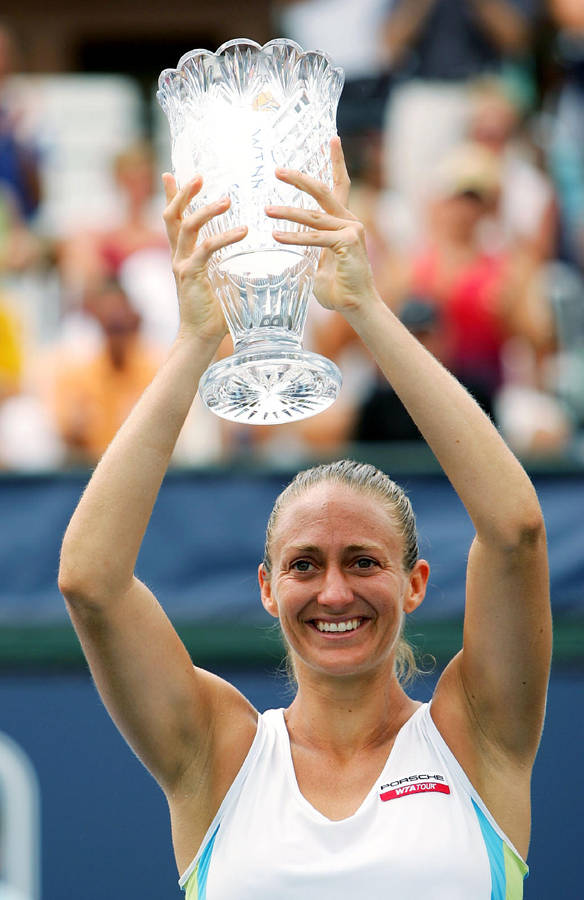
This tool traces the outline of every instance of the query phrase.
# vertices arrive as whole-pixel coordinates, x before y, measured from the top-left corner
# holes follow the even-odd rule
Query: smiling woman
[[[259,573],[260,586],[270,581],[273,567],[272,558],[275,532],[284,510],[319,486],[346,488],[353,492],[356,504],[361,511],[365,502],[372,502],[383,509],[382,517],[394,532],[401,537],[401,563],[405,572],[411,572],[418,561],[419,550],[415,516],[409,499],[401,487],[384,473],[370,465],[347,460],[340,460],[301,471],[277,498],[267,524],[264,557]],[[418,671],[413,648],[402,634],[406,616],[402,616],[401,625],[395,650],[394,667],[397,678],[404,686],[413,680]],[[351,522],[351,543],[347,548],[351,566],[360,570],[361,577],[380,565],[378,560],[365,554],[381,550],[377,545],[374,549],[369,545],[357,546],[354,541],[354,518]],[[309,621],[320,632],[335,633],[356,630],[368,620],[368,616],[349,618],[345,615],[326,620],[321,618]],[[304,571],[308,574],[314,567],[310,557],[322,552],[317,547],[306,546],[306,558],[294,559],[290,565],[299,572]],[[290,674],[296,679],[296,666],[287,636],[283,629],[283,638],[287,647]],[[303,538],[308,534],[304,529]]]
[[[424,600],[430,565],[419,557],[413,512],[403,490],[375,468],[344,460],[300,473],[279,498],[268,523],[265,552],[258,573],[263,607],[280,622],[294,665],[298,687],[289,708],[259,713],[233,685],[194,665],[155,597],[133,572],[161,481],[201,379],[227,328],[206,271],[212,253],[244,238],[245,226],[200,242],[199,229],[229,207],[228,197],[186,216],[191,199],[202,189],[200,176],[178,191],[171,175],[165,177],[168,204],[165,214],[182,317],[179,334],[166,361],[103,456],[68,527],[63,544],[59,583],[101,696],[116,724],[164,791],[169,805],[176,862],[189,900],[348,900],[353,897],[443,900],[520,900],[530,833],[530,776],[542,729],[551,649],[551,634],[545,530],[537,496],[525,472],[474,400],[390,311],[375,288],[366,253],[364,227],[346,207],[349,185],[339,140],[331,142],[334,190],[297,171],[277,169],[276,176],[316,199],[321,212],[284,207],[266,207],[266,216],[308,226],[308,230],[273,233],[285,245],[305,244],[322,250],[314,291],[321,305],[341,313],[362,339],[432,449],[465,506],[477,532],[468,555],[463,648],[443,671],[430,704],[421,704],[407,694],[399,677],[406,647],[401,638],[404,618]]]

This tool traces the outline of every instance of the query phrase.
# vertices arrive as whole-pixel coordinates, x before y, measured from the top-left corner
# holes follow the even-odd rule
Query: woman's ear
[[[430,567],[427,561],[423,559],[419,559],[409,574],[409,582],[406,589],[403,608],[405,613],[411,613],[421,605],[425,595],[430,571]]]
[[[278,608],[277,603],[272,593],[272,589],[270,576],[262,561],[258,568],[258,579],[260,588],[262,604],[268,613],[275,618],[279,618]]]

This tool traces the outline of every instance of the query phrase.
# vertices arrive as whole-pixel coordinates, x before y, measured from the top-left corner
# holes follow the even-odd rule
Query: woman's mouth
[[[322,633],[343,633],[355,631],[361,627],[366,620],[364,617],[355,617],[353,618],[335,621],[330,621],[318,619],[310,620],[310,624],[317,630]]]

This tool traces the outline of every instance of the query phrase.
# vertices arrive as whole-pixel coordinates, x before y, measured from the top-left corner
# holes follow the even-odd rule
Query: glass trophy
[[[231,207],[200,230],[200,239],[245,224],[249,230],[245,239],[214,254],[209,265],[209,275],[220,301],[234,343],[234,354],[208,367],[199,385],[204,403],[216,414],[229,420],[255,424],[276,424],[301,419],[325,410],[337,398],[342,375],[332,361],[302,348],[302,336],[320,252],[319,248],[281,245],[273,239],[272,230],[301,231],[307,227],[266,217],[265,205],[284,205],[316,210],[318,204],[306,194],[274,177],[277,166],[299,170],[331,186],[330,140],[336,133],[336,109],[345,76],[322,51],[306,52],[292,40],[276,39],[262,46],[246,38],[225,42],[215,53],[196,49],[184,55],[176,68],[161,72],[157,97],[169,121],[173,172],[180,188],[199,173],[203,178],[203,188],[190,204],[188,213],[229,194]]]

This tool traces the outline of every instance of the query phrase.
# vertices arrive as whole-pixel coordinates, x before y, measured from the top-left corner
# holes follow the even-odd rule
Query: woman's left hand
[[[315,295],[322,306],[342,312],[353,312],[372,300],[375,293],[372,274],[366,250],[364,225],[346,208],[350,185],[339,137],[331,140],[331,158],[333,174],[333,190],[313,178],[295,170],[277,169],[275,174],[280,180],[304,191],[316,200],[321,209],[307,210],[291,207],[271,206],[266,208],[267,215],[272,218],[285,220],[306,226],[311,230],[292,232],[273,231],[274,238],[280,243],[290,245],[313,246],[323,248],[315,280]]]

